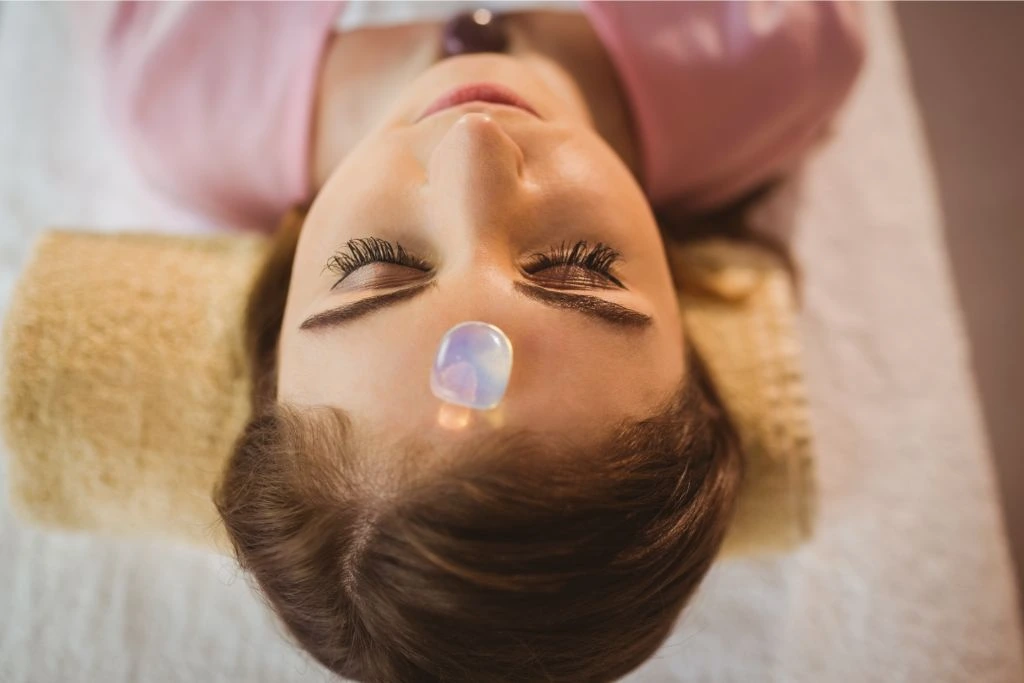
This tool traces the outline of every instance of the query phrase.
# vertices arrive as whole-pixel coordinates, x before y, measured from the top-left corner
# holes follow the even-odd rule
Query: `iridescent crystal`
[[[446,402],[479,410],[486,410],[496,407],[502,399],[507,388],[512,366],[512,346],[507,336],[496,326],[481,322],[464,322],[453,327],[442,337],[431,373],[431,389],[435,396]]]

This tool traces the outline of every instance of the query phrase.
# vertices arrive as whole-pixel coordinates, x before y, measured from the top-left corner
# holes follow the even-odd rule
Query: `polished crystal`
[[[451,328],[441,340],[431,374],[431,389],[435,396],[446,402],[479,410],[495,408],[501,401],[506,391],[512,367],[512,348],[510,340],[498,327],[486,323],[473,321],[459,324]]]

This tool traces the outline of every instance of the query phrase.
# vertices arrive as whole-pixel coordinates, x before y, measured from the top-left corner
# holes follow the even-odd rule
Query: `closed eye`
[[[531,255],[527,263],[523,267],[523,271],[539,283],[566,289],[617,288],[625,289],[624,285],[612,272],[613,265],[622,258],[617,251],[600,242],[592,246],[588,242],[581,240],[570,246],[566,242],[548,252],[538,252]]]
[[[367,286],[379,289],[401,286],[433,272],[431,264],[426,260],[409,252],[399,244],[375,237],[352,239],[328,260],[326,269],[338,276],[331,289],[336,288],[344,282],[353,287]],[[520,270],[537,284],[560,289],[575,289],[626,288],[613,272],[613,267],[621,258],[619,253],[603,243],[591,245],[583,239],[571,245],[565,242],[545,252],[535,252],[529,255]]]
[[[406,251],[400,244],[374,237],[349,240],[344,247],[333,255],[327,262],[326,269],[337,275],[338,279],[332,284],[332,289],[364,269],[375,264],[391,264],[423,273],[429,273],[432,269],[427,261]],[[390,287],[389,279],[395,278],[395,285],[408,281],[407,277],[403,278],[377,269],[378,273],[364,273],[364,280],[372,279],[374,287]]]

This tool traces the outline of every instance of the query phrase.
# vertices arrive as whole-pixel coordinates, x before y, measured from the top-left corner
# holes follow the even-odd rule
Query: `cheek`
[[[640,186],[612,150],[599,140],[593,141],[586,135],[578,135],[571,142],[559,146],[550,157],[550,164],[541,167],[545,175],[542,185],[543,203],[553,222],[570,224],[581,237],[605,242],[621,253],[629,287],[651,299],[660,314],[677,315],[674,290],[663,241],[653,212]]]
[[[624,236],[636,237],[639,233],[658,234],[653,215],[642,189],[630,172],[611,148],[591,131],[579,130],[551,141],[536,151],[537,184],[553,205],[560,205],[607,229]]]
[[[684,362],[682,329],[677,295],[666,255],[664,241],[648,200],[636,180],[610,148],[600,142],[586,147],[590,157],[589,165],[580,164],[585,191],[584,201],[580,208],[603,226],[612,242],[621,253],[630,288],[640,293],[652,303],[657,324],[657,339],[651,348],[664,377],[681,378]]]

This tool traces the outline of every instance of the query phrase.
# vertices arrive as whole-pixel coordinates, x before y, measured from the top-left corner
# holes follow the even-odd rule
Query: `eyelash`
[[[398,243],[393,244],[383,239],[372,237],[349,240],[343,248],[336,253],[328,260],[327,269],[341,277],[335,282],[335,286],[358,269],[369,264],[382,262],[395,264],[430,272],[431,266],[426,261],[409,253]]]
[[[577,267],[594,272],[619,287],[623,287],[622,283],[611,273],[612,266],[621,259],[621,255],[616,251],[600,242],[592,246],[583,239],[571,245],[564,242],[548,252],[537,252],[531,255],[527,263],[523,268],[526,273],[534,274],[550,268],[565,267]]]
[[[620,287],[624,286],[611,272],[612,266],[622,258],[618,252],[600,242],[592,246],[584,239],[570,245],[565,242],[547,252],[536,252],[530,255],[522,270],[531,275],[549,269],[563,267],[577,267],[591,271]],[[351,240],[328,260],[327,269],[339,276],[335,286],[361,267],[379,262],[392,263],[428,272],[433,269],[428,262],[407,252],[401,245],[379,238],[371,237]]]

